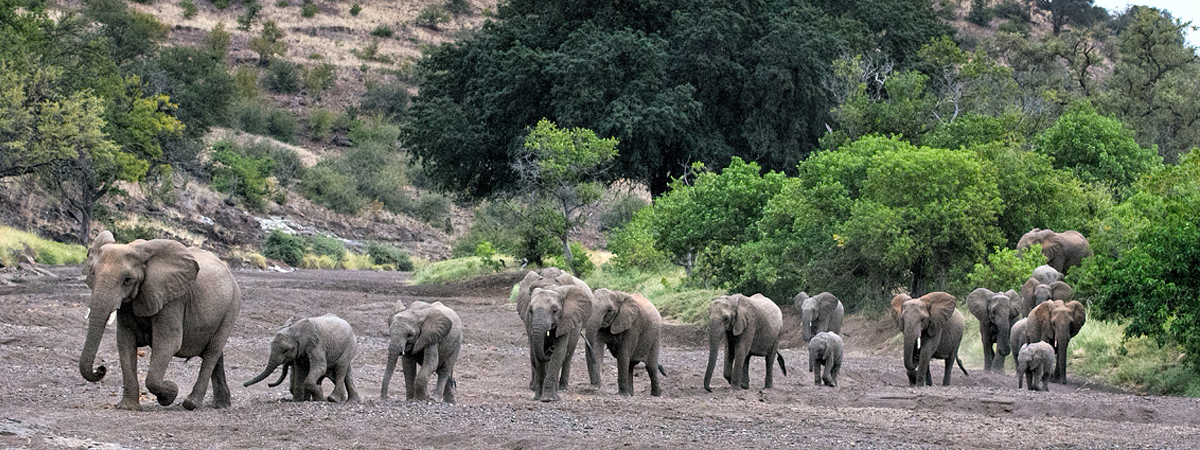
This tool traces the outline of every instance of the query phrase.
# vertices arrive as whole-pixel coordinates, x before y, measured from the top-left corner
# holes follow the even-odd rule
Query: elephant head
[[[985,358],[985,369],[995,369],[1002,370],[1004,363],[1004,358],[1011,352],[1010,343],[1010,336],[1011,326],[1020,316],[1020,299],[1016,292],[1011,290],[1004,293],[996,293],[984,288],[978,288],[970,293],[966,300],[969,311],[979,320],[981,336],[983,342]],[[993,342],[995,346],[994,356],[992,349]]]
[[[793,300],[793,304],[801,314],[802,337],[806,341],[810,341],[815,334],[825,331],[839,332],[844,313],[844,308],[840,301],[832,294],[828,292],[823,292],[814,297],[810,297],[804,292],[800,292]]]
[[[89,307],[89,323],[84,346],[79,361],[79,369],[83,378],[91,382],[101,381],[107,370],[103,365],[93,370],[94,359],[110,314],[128,304],[135,315],[141,317],[154,316],[168,303],[182,297],[188,293],[199,272],[199,265],[187,247],[174,240],[158,239],[147,241],[140,240],[125,244],[116,243],[111,233],[105,230],[92,243],[82,270],[86,283],[92,292]]]
[[[1042,252],[1048,259],[1048,264],[1059,272],[1064,273],[1071,267],[1080,265],[1083,258],[1091,256],[1092,252],[1086,238],[1077,231],[1071,230],[1061,233],[1057,233],[1053,231],[1036,228],[1022,236],[1017,245],[1017,249],[1024,249],[1034,244],[1041,244]]]
[[[904,294],[899,294],[894,297],[891,304],[891,313],[897,325],[903,333],[904,347],[904,363],[911,386],[918,383],[918,372],[919,358],[928,360],[926,354],[931,355],[941,338],[942,331],[950,321],[956,311],[957,299],[951,295],[943,292],[934,292],[916,299]],[[918,348],[918,344],[933,347],[928,349]]]
[[[538,361],[548,361],[547,350],[554,342],[570,333],[579,333],[585,321],[591,316],[591,297],[579,286],[572,284],[547,288],[536,288],[532,290],[529,306],[526,313],[531,318],[532,349]]]
[[[1038,267],[1033,271],[1031,276],[1043,284],[1048,284],[1062,280],[1064,275],[1053,267],[1048,265],[1043,265]]]
[[[1026,331],[1029,341],[1034,342],[1041,341],[1051,344],[1055,349],[1056,357],[1055,374],[1054,379],[1060,382],[1065,379],[1066,358],[1069,342],[1080,330],[1086,320],[1086,308],[1077,301],[1064,302],[1060,300],[1052,300],[1037,305],[1031,312],[1026,327]]]
[[[257,383],[269,376],[277,368],[282,365],[283,369],[278,380],[267,385],[271,387],[277,386],[287,377],[290,364],[302,356],[307,354],[308,350],[320,345],[320,337],[315,324],[305,318],[297,321],[290,319],[275,333],[270,346],[271,350],[266,367],[260,374],[244,383],[245,388]]]
[[[1035,278],[1031,277],[1022,287],[1021,291],[1022,305],[1022,311],[1026,316],[1036,306],[1046,301],[1053,300],[1058,300],[1069,301],[1073,297],[1074,289],[1063,281],[1055,281],[1047,284],[1041,282]]]
[[[517,311],[522,320],[528,323],[527,316],[528,309],[531,294],[534,289],[539,288],[545,288],[565,284],[571,284],[568,282],[560,282],[560,278],[564,278],[565,272],[557,268],[552,267],[542,269],[539,271],[529,271],[518,285],[517,304]]]

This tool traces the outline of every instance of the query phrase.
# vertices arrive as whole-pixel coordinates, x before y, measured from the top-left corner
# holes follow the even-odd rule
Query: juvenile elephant
[[[1031,311],[1027,325],[1026,332],[1030,341],[1040,341],[1045,342],[1053,346],[1056,356],[1056,363],[1053,381],[1060,383],[1065,381],[1066,358],[1069,342],[1080,330],[1086,320],[1086,308],[1077,301],[1064,302],[1060,300],[1054,300],[1040,304]]]
[[[828,331],[839,334],[844,315],[844,308],[841,302],[832,294],[828,292],[823,292],[811,298],[805,292],[801,292],[793,298],[793,305],[801,315],[802,338],[807,342],[816,334]]]
[[[593,293],[597,303],[611,305],[611,313],[598,312],[593,307],[593,314],[601,314],[599,327],[595,335],[595,341],[588,344],[588,349],[601,356],[605,346],[617,360],[618,390],[620,395],[633,395],[632,376],[634,366],[640,362],[645,364],[650,379],[652,396],[661,396],[659,373],[664,373],[658,361],[659,355],[662,318],[655,306],[644,297],[638,294],[632,294],[600,288]],[[593,368],[589,359],[589,371]]]
[[[355,336],[351,327],[346,321],[333,314],[326,314],[322,316],[293,321],[289,319],[276,333],[271,343],[271,349],[266,368],[257,376],[245,382],[243,386],[248,387],[265,379],[279,366],[284,366],[279,379],[267,386],[272,387],[281,384],[291,371],[290,391],[294,401],[317,401],[326,400],[331,402],[358,401],[358,396],[353,384],[351,364],[356,352]],[[328,397],[323,396],[321,382],[326,377],[334,383],[334,392]]]
[[[557,268],[551,267],[529,272],[518,285],[518,289],[516,301],[518,314],[523,322],[528,325],[532,319],[528,317],[530,309],[530,302],[533,290],[537,288],[548,288],[556,286],[574,285],[580,287],[586,294],[590,301],[594,301],[590,288],[581,280]],[[531,374],[529,384],[529,390],[536,392],[540,391],[540,384],[536,380],[536,374],[533,369],[538,365],[531,350]],[[530,348],[533,348],[532,335],[527,328],[527,334]],[[599,382],[598,368],[592,383],[598,386]],[[591,355],[589,355],[589,371],[591,368],[590,363]],[[591,326],[591,321],[584,326]]]
[[[1027,382],[1029,390],[1042,391],[1048,391],[1048,381],[1055,369],[1055,353],[1052,346],[1044,342],[1037,342],[1030,344],[1025,344],[1021,349],[1017,364],[1018,389],[1022,388],[1022,381]]]
[[[535,400],[548,401],[559,400],[558,390],[568,388],[570,363],[581,333],[592,312],[592,294],[584,283],[533,289],[526,311],[522,314],[529,338]]]
[[[1051,230],[1035,228],[1020,238],[1017,248],[1024,249],[1034,244],[1041,244],[1042,253],[1048,258],[1048,264],[1059,272],[1066,273],[1069,268],[1080,265],[1083,258],[1093,255],[1088,242],[1084,236],[1076,231],[1072,230],[1061,233],[1057,233]]]
[[[1031,276],[1022,287],[1020,295],[1022,300],[1021,307],[1022,315],[1027,316],[1034,307],[1046,301],[1053,300],[1071,301],[1074,293],[1073,288],[1063,281],[1054,281],[1047,284],[1039,281],[1039,280]]]
[[[1027,330],[1028,318],[1022,318],[1012,325],[1010,332],[1009,340],[1015,366],[1019,361],[1019,357],[1020,349],[1032,342],[1029,337]]]
[[[996,293],[984,288],[977,288],[968,295],[967,300],[968,310],[979,320],[980,333],[983,349],[985,370],[1003,373],[1005,359],[1011,351],[1009,334],[1012,324],[1020,317],[1020,297],[1013,289],[1003,293]]]
[[[920,383],[932,385],[929,363],[931,359],[945,359],[945,368],[943,385],[947,387],[950,383],[953,365],[956,361],[965,376],[967,373],[957,355],[963,333],[965,321],[964,316],[956,308],[957,298],[945,292],[933,292],[916,299],[902,293],[893,297],[891,313],[897,325],[903,331],[904,349],[904,363],[910,385],[914,386]]]
[[[827,331],[816,334],[809,342],[808,348],[809,356],[809,371],[814,374],[814,384],[837,387],[837,379],[843,357],[843,341],[837,333]]]
[[[1063,279],[1064,275],[1053,267],[1048,265],[1041,265],[1034,269],[1035,270],[1031,273],[1031,277],[1038,280],[1042,284],[1049,284]]]
[[[390,341],[387,363],[381,386],[381,399],[387,399],[389,384],[399,357],[403,357],[402,366],[405,382],[406,401],[424,401],[430,399],[427,391],[430,374],[436,371],[438,376],[435,391],[445,403],[455,403],[456,383],[453,376],[453,371],[461,347],[462,337],[462,325],[459,316],[450,308],[439,302],[431,304],[415,300],[407,309],[399,300],[388,320]]]
[[[109,231],[103,231],[92,243],[82,270],[87,286],[92,290],[86,339],[78,362],[80,374],[88,382],[98,382],[106,375],[106,366],[92,367],[110,314],[116,311],[117,321],[116,339],[122,376],[122,397],[116,407],[121,409],[140,410],[137,368],[137,347],[151,346],[152,350],[145,384],[148,391],[155,395],[160,405],[171,405],[178,394],[178,385],[163,378],[172,357],[190,358],[198,356],[202,359],[198,376],[191,392],[183,403],[184,408],[191,410],[202,404],[210,379],[213,384],[213,408],[230,407],[230,391],[226,380],[223,362],[223,349],[239,313],[241,301],[240,290],[226,264],[211,253],[170,240],[160,239],[117,244]]]
[[[726,342],[723,376],[734,388],[749,389],[748,367],[750,356],[763,356],[766,360],[764,389],[773,388],[773,363],[778,360],[782,372],[786,377],[786,367],[782,356],[778,351],[780,333],[782,326],[782,313],[772,300],[760,294],[749,297],[739,294],[717,297],[709,305],[709,356],[704,381],[704,390],[711,392],[710,384],[721,341]]]

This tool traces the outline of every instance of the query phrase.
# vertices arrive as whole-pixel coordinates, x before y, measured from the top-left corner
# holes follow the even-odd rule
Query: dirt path
[[[970,377],[955,373],[952,387],[909,388],[898,354],[865,344],[887,334],[881,325],[851,320],[846,328],[848,352],[837,389],[812,386],[805,351],[799,347],[782,350],[789,367],[787,378],[777,374],[774,390],[734,391],[717,383],[711,395],[701,388],[707,353],[704,334],[690,326],[668,327],[662,361],[668,372],[662,397],[652,398],[644,372],[633,380],[638,394],[630,399],[616,396],[614,359],[607,357],[602,388],[589,387],[581,349],[576,353],[571,388],[557,404],[535,403],[526,387],[529,371],[523,326],[506,298],[516,276],[499,276],[450,286],[404,287],[407,274],[345,271],[235,272],[246,296],[238,326],[226,349],[226,364],[233,391],[233,408],[187,412],[177,403],[165,408],[144,397],[142,413],[112,410],[121,392],[113,326],[108,327],[98,358],[112,370],[101,383],[87,383],[78,375],[77,360],[83,342],[85,303],[89,294],[74,268],[57,268],[60,278],[43,278],[0,289],[0,415],[0,447],[5,448],[591,448],[772,448],[781,447],[954,448],[1043,447],[1066,448],[1200,448],[1200,402],[1193,399],[1136,396],[1079,384],[1053,385],[1049,394],[1015,390],[1015,377],[991,375],[972,367]],[[386,316],[396,299],[441,301],[459,312],[465,325],[465,347],[457,367],[458,406],[378,400],[386,353]],[[353,324],[360,345],[354,373],[363,401],[357,404],[291,403],[285,387],[240,386],[263,368],[271,333],[288,318],[319,315],[333,311]],[[200,360],[174,362],[167,374],[186,393],[194,379]],[[753,360],[750,387],[762,388],[762,359]],[[403,393],[403,377],[393,378],[392,393]],[[797,345],[793,332],[786,343]]]

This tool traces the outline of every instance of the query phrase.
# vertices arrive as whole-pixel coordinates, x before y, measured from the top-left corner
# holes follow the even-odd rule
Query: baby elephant
[[[1048,383],[1055,370],[1055,350],[1050,344],[1043,342],[1022,345],[1019,352],[1017,369],[1018,389],[1022,388],[1022,381],[1027,382],[1029,390],[1048,391]]]
[[[267,386],[272,387],[279,385],[288,376],[289,368],[292,372],[290,388],[294,401],[320,400],[325,399],[332,402],[357,401],[358,397],[352,380],[351,364],[356,352],[355,336],[350,325],[344,320],[333,314],[327,314],[319,317],[301,319],[294,322],[290,319],[276,333],[271,344],[271,350],[267,366],[261,374],[243,384],[247,387],[265,379],[279,366],[284,366],[280,378]],[[322,395],[321,382],[325,377],[334,382],[334,391],[328,399]]]
[[[402,363],[407,401],[429,401],[428,386],[430,374],[435,371],[438,375],[435,391],[444,403],[455,403],[456,382],[453,377],[453,371],[462,342],[462,326],[459,316],[451,309],[438,302],[432,304],[416,301],[407,308],[398,300],[389,321],[389,334],[391,339],[386,367],[382,382],[381,399],[387,399],[390,380],[395,368],[398,357],[403,357]]]
[[[820,332],[809,341],[809,371],[814,374],[814,384],[837,387],[837,378],[843,358],[843,339],[834,332]]]

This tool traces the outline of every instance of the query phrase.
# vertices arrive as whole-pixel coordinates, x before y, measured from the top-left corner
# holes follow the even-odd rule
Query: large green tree
[[[1079,104],[1060,117],[1058,121],[1035,140],[1034,145],[1038,151],[1053,158],[1055,168],[1071,170],[1081,180],[1088,183],[1096,183],[1109,189],[1119,198],[1126,197],[1132,184],[1141,176],[1160,166],[1162,159],[1150,148],[1141,147],[1135,140],[1132,132],[1121,121],[1098,114],[1087,104]]]

